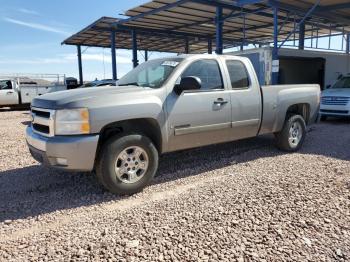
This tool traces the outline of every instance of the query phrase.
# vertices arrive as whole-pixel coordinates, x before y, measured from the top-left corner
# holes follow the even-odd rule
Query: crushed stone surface
[[[162,156],[158,173],[152,184],[138,194],[129,197],[115,196],[103,190],[92,174],[59,171],[41,166],[29,154],[25,140],[25,128],[29,120],[28,111],[0,111],[0,261],[308,261],[350,261],[350,120],[333,120],[309,127],[308,136],[302,149],[299,153],[287,154],[277,150],[272,136],[268,136],[168,154]]]

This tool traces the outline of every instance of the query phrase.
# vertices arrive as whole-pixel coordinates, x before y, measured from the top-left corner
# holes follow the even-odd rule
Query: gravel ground
[[[304,147],[300,153],[284,154],[275,149],[270,136],[170,154],[162,157],[158,175],[153,184],[140,193],[130,197],[116,197],[102,190],[92,175],[51,170],[40,166],[29,155],[24,138],[24,132],[29,116],[26,111],[0,111],[0,261],[45,261],[49,260],[68,261],[219,261],[350,261],[350,121],[332,121],[311,127]]]

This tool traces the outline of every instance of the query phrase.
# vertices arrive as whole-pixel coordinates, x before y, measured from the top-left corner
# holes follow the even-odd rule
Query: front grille
[[[321,104],[324,105],[333,105],[346,106],[350,101],[350,97],[335,97],[325,96],[327,97],[322,97]]]
[[[53,110],[38,108],[32,108],[31,112],[32,116],[32,127],[34,132],[45,136],[53,136],[54,134],[54,115],[55,111]]]
[[[42,125],[40,124],[33,123],[33,129],[41,133],[48,134],[50,133],[50,129],[49,126]]]
[[[321,109],[320,112],[322,113],[326,113],[341,114],[348,114],[349,112],[350,111],[342,110],[329,110]]]
[[[46,118],[50,118],[50,112],[45,111],[41,111],[34,109],[32,109],[32,113],[38,116]]]

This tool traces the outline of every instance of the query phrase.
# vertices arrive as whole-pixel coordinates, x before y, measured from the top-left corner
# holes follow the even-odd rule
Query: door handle
[[[220,106],[228,103],[228,101],[223,99],[224,98],[219,98],[213,102],[215,103],[213,104]]]
[[[9,91],[5,94],[10,95],[8,94],[13,94],[14,92],[13,91]]]

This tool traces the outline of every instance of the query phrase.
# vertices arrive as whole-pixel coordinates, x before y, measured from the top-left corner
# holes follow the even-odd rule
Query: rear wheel
[[[133,134],[110,138],[102,148],[96,169],[96,174],[100,182],[106,189],[115,194],[126,194],[128,195],[136,193],[143,189],[155,175],[158,165],[158,152],[151,140],[145,136],[137,134]]]
[[[284,151],[290,152],[294,152],[299,150],[301,147],[305,139],[306,135],[306,125],[305,121],[302,116],[298,115],[291,115],[289,116],[288,116],[285,122],[282,130],[278,133],[276,133],[276,143],[278,148]]]

